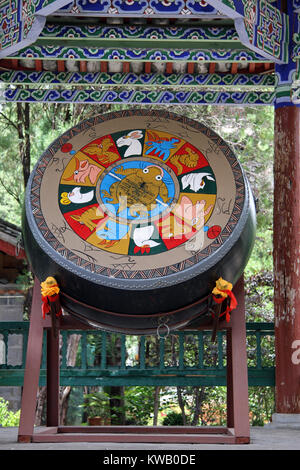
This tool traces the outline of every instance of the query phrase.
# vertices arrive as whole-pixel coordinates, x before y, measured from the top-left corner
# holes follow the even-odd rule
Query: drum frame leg
[[[62,316],[58,321],[58,325],[52,325],[51,317],[47,317],[43,321],[41,311],[41,298],[39,281],[35,280],[28,341],[25,373],[21,407],[21,414],[18,435],[18,442],[122,442],[174,443],[248,444],[250,440],[249,411],[248,404],[248,377],[246,343],[246,331],[243,276],[233,288],[238,302],[238,306],[232,315],[230,322],[220,321],[218,329],[226,329],[227,345],[227,427],[186,426],[59,426],[59,335],[55,333],[61,329],[92,329],[75,319]],[[47,332],[47,425],[40,430],[34,430],[35,416],[42,350],[43,334],[45,328]],[[198,329],[206,330],[210,328],[206,326]]]

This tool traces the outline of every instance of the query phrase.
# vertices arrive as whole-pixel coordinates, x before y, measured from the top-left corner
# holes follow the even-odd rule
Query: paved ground
[[[56,451],[60,450],[75,451],[99,451],[99,457],[104,450],[106,455],[109,450],[119,456],[120,451],[148,451],[160,451],[160,455],[170,451],[177,451],[182,453],[186,452],[208,450],[214,451],[235,450],[243,451],[260,450],[276,451],[280,450],[284,451],[289,450],[300,450],[300,429],[273,428],[268,427],[255,427],[251,428],[251,442],[247,445],[201,444],[159,444],[139,443],[135,444],[125,443],[36,443],[23,444],[17,442],[18,428],[0,428],[0,454],[2,450],[46,451]]]

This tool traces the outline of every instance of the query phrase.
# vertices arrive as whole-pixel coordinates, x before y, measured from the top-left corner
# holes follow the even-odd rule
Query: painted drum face
[[[232,152],[222,139],[204,125],[170,113],[139,110],[115,113],[96,117],[83,122],[57,139],[42,156],[32,173],[26,194],[25,239],[33,238],[36,243],[35,250],[27,243],[28,255],[39,278],[49,275],[57,275],[66,292],[88,305],[126,314],[155,314],[159,311],[167,311],[168,300],[152,301],[157,289],[162,296],[165,289],[198,277],[220,262],[238,240],[248,221],[252,197],[240,166]],[[63,279],[69,275],[86,286],[93,285],[98,294],[90,292],[94,299],[82,298],[82,288],[86,293],[87,287],[74,289]],[[229,277],[231,282],[240,273],[251,250],[252,239],[248,248]],[[33,254],[37,250],[49,256],[49,268],[41,267]],[[212,280],[208,275],[206,283],[200,282],[204,294]],[[186,295],[186,303],[198,298],[200,293]],[[108,289],[109,295],[99,295],[100,287]],[[147,306],[137,300],[143,293]],[[111,293],[117,293],[115,302],[111,300]],[[251,228],[255,224],[251,208]],[[170,309],[177,305],[170,301]]]
[[[209,221],[216,203],[217,186],[214,171],[202,151],[180,135],[149,128],[145,128],[114,132],[97,138],[75,150],[71,143],[63,144],[61,149],[70,156],[69,160],[58,182],[59,210],[67,226],[85,243],[103,251],[101,258],[108,268],[112,267],[111,258],[108,254],[132,255],[149,257],[175,250],[174,255],[181,262],[190,256],[190,252],[209,245],[218,235]],[[159,266],[164,267],[167,263],[166,256],[146,261],[154,269]],[[234,184],[231,177],[231,198],[226,201],[229,206],[228,215],[235,196]],[[135,264],[142,269],[144,261],[136,259]],[[226,225],[228,217],[224,216],[222,225]],[[124,263],[119,263],[124,272]],[[51,175],[51,186],[54,179]],[[209,231],[210,236],[205,235]]]

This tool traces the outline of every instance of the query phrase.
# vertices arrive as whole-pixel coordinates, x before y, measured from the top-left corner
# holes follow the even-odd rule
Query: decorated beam
[[[57,44],[71,47],[84,45],[96,47],[110,46],[119,47],[124,43],[129,47],[149,47],[180,48],[194,48],[197,43],[197,48],[204,47],[208,47],[213,48],[221,46],[223,48],[234,48],[241,47],[238,35],[235,29],[232,25],[220,25],[222,26],[200,24],[194,25],[183,25],[179,24],[157,26],[153,25],[123,24],[118,25],[100,24],[73,24],[73,25],[57,23],[47,23],[40,35],[36,44],[45,46]]]
[[[124,17],[144,17],[148,16],[155,17],[168,17],[166,18],[199,16],[208,17],[221,17],[220,13],[206,1],[198,0],[129,0],[75,0],[56,12],[56,15],[63,16],[114,16],[118,15]]]
[[[276,108],[280,107],[300,105],[300,69],[299,65],[300,59],[300,32],[299,15],[294,11],[297,3],[299,7],[300,2],[295,2],[289,1],[291,2],[287,2],[287,13],[289,20],[290,39],[289,50],[289,61],[285,64],[276,64],[275,70],[277,76],[276,99],[275,104]]]
[[[287,63],[289,52],[289,20],[288,16],[280,11],[277,7],[273,5],[267,0],[208,0],[207,2],[223,14],[235,20],[235,26],[240,38],[241,42],[246,46],[267,58],[272,59],[277,63]]]
[[[162,61],[171,62],[175,61],[196,62],[209,62],[226,61],[227,63],[252,62],[266,62],[265,58],[254,52],[245,48],[225,49],[221,48],[207,49],[189,49],[182,49],[152,48],[100,47],[69,47],[54,45],[43,46],[39,45],[33,45],[8,56],[6,58],[44,60],[71,60],[116,61]]]
[[[208,62],[223,61],[231,62],[236,61],[266,61],[261,56],[247,49],[241,44],[234,28],[230,25],[208,26],[174,25],[170,26],[136,25],[121,24],[117,26],[109,25],[90,24],[79,25],[73,24],[47,23],[34,45],[16,52],[12,57],[20,59],[67,60],[81,60],[134,61],[138,60],[151,61],[204,61]]]
[[[214,50],[217,48],[224,50],[233,49],[244,49],[233,26],[223,26],[219,27],[213,26],[182,26],[178,25],[157,27],[144,25],[128,25],[124,24],[116,26],[106,25],[76,25],[46,24],[41,34],[34,45],[49,48],[62,45],[71,49],[83,48],[93,50],[97,48],[101,49],[106,48],[112,48],[117,50],[123,47],[130,49],[144,49],[148,48],[160,50],[163,49],[207,49]]]
[[[68,4],[68,0],[37,0],[33,1],[19,0],[2,0],[0,3],[0,57],[4,57],[8,54],[10,54],[21,48],[33,43],[37,38],[41,32],[45,24],[46,16],[54,12],[58,9]]]
[[[300,0],[293,0],[293,8],[296,13],[300,13]]]
[[[24,0],[19,2],[12,0],[4,0],[1,4],[0,11],[1,15],[0,26],[0,57],[6,57],[35,42],[41,34],[45,21],[46,15],[57,14],[80,15],[93,16],[97,13],[106,16],[114,16],[114,21],[118,21],[118,16],[142,16],[149,17],[157,15],[169,19],[175,16],[202,17],[209,13],[216,16],[220,13],[236,20],[235,24],[240,40],[243,45],[267,59],[280,63],[286,63],[288,59],[288,25],[287,16],[282,13],[274,6],[266,0],[239,1],[235,0],[211,0],[207,2],[196,0],[180,0],[176,1],[154,0],[125,0],[75,1],[71,3],[66,0],[49,0],[30,2]]]
[[[276,92],[264,92],[246,91],[242,92],[234,91],[196,91],[184,90],[180,91],[168,90],[157,91],[153,90],[102,90],[88,89],[82,90],[74,89],[66,89],[62,90],[52,89],[7,88],[0,90],[0,102],[25,102],[32,103],[36,102],[57,103],[79,103],[94,104],[107,103],[130,104],[152,104],[207,105],[211,104],[218,105],[273,105]]]
[[[130,73],[109,73],[105,72],[93,73],[71,72],[34,72],[20,70],[18,71],[0,71],[0,82],[7,84],[37,86],[43,85],[72,86],[88,87],[93,86],[114,86],[125,87],[132,86],[157,87],[206,88],[214,89],[223,88],[248,88],[256,91],[264,89],[268,89],[275,87],[275,76],[272,74],[210,74],[192,74],[188,73],[182,74],[144,73],[140,74]]]

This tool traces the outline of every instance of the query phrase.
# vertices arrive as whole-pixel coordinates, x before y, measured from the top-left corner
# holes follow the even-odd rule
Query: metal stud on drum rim
[[[41,281],[48,275],[56,276],[61,287],[63,304],[66,309],[105,329],[126,332],[156,332],[159,325],[158,318],[167,316],[169,329],[185,326],[197,315],[196,310],[207,313],[207,297],[219,275],[234,283],[242,273],[252,249],[255,230],[255,212],[252,194],[242,169],[229,146],[217,135],[203,124],[172,113],[162,111],[130,110],[93,117],[79,124],[58,138],[43,154],[31,174],[26,193],[24,221],[24,238],[26,250],[34,271]]]

